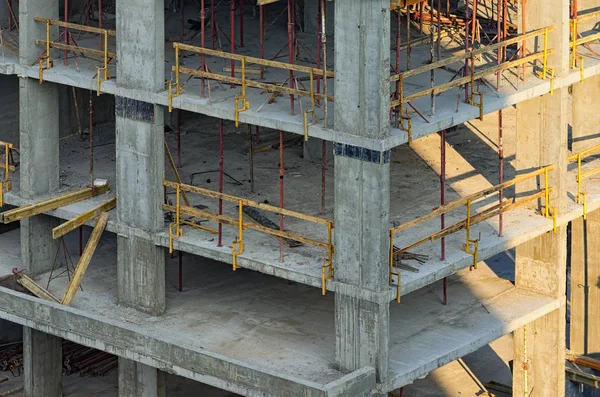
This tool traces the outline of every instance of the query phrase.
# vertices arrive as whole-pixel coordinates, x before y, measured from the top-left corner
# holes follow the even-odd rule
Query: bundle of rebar
[[[63,341],[62,345],[63,351],[63,366],[62,370],[63,374],[69,376],[77,373],[81,376],[96,377],[100,377],[104,376],[111,370],[118,366],[118,359],[114,355],[68,341]],[[15,376],[20,376],[22,372],[23,360],[23,349],[22,342],[18,342],[0,346],[0,371],[10,371]]]

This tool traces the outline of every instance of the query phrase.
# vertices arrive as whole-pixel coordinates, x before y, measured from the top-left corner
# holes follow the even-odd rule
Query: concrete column
[[[165,310],[165,254],[163,249],[154,245],[152,237],[155,233],[164,229],[162,214],[164,162],[164,108],[152,104],[121,97],[115,99],[116,117],[117,181],[118,203],[117,207],[118,231],[117,247],[118,295],[119,303],[155,315],[160,315]],[[158,92],[164,89],[165,70],[164,55],[164,0],[117,0],[117,53],[119,61],[117,65],[117,84],[132,91],[140,90],[140,98],[146,92]],[[132,361],[119,358],[119,396],[124,397],[161,397],[165,395],[164,374],[154,368]]]
[[[600,144],[600,124],[599,119],[596,113],[590,109],[590,104],[596,100],[598,92],[600,92],[600,76],[596,75],[585,79],[583,83],[577,83],[572,86],[572,149],[573,153],[578,153],[584,150]]]
[[[389,151],[380,152],[360,147],[336,143],[334,147],[335,169],[335,278],[339,285],[335,297],[336,362],[342,370],[352,371],[364,366],[375,367],[379,383],[387,376],[389,335],[389,302],[384,296],[388,288],[389,222]],[[336,67],[335,88],[335,129],[366,138],[381,139],[389,135],[389,55],[390,41],[389,0],[350,0],[335,2],[335,63]]]
[[[166,397],[166,373],[160,371],[155,368],[130,360],[119,357],[118,367],[119,373],[119,397]]]
[[[24,389],[24,397],[62,397],[62,339],[58,337],[44,333],[28,327],[23,327]]]
[[[162,314],[165,307],[165,285],[164,250],[154,245],[151,239],[153,234],[164,228],[161,209],[163,190],[162,185],[164,169],[164,109],[159,106],[126,98],[116,97],[117,190],[119,197],[117,212],[119,225],[118,246],[118,293],[119,303],[156,315]],[[155,92],[164,90],[164,0],[139,1],[119,0],[117,4],[117,29],[120,33],[117,43],[118,64],[117,75],[117,85],[128,89]]]
[[[570,350],[577,354],[587,354],[600,352],[600,298],[600,209],[587,214],[587,219],[579,218],[572,221],[571,238],[571,278],[570,323]]]
[[[58,87],[51,83],[40,84],[37,80],[22,78],[19,84],[19,126],[21,163],[20,168],[20,194],[23,198],[30,199],[56,192],[59,186],[59,134]],[[34,274],[49,270],[52,266],[54,256],[58,245],[51,237],[52,219],[42,215],[21,222],[22,263],[25,269]],[[35,40],[45,36],[45,26],[33,21],[34,16],[58,18],[58,0],[22,0],[19,9],[20,26],[19,39],[22,46],[20,50],[20,64],[29,66],[37,59],[40,49],[35,44]]]
[[[516,286],[555,298],[560,301],[560,308],[514,332],[514,341],[513,395],[529,395],[533,389],[536,396],[565,396],[564,361],[565,357],[566,273],[566,226],[558,226],[557,233],[549,232],[517,247],[515,260]],[[567,209],[568,197],[567,193],[568,121],[568,89],[559,89],[550,94],[517,104],[517,144],[515,168],[520,175],[542,166],[554,164],[556,169],[550,173],[549,183],[553,189],[549,206],[555,207],[559,214]],[[529,0],[527,4],[526,16],[528,29],[535,29],[553,25],[557,28],[549,37],[549,47],[554,49],[555,53],[550,59],[548,66],[554,67],[556,76],[563,76],[568,72],[569,62],[569,2],[558,2],[555,7],[548,7],[547,2],[542,0]],[[517,194],[529,192],[545,184],[543,178],[517,185]],[[544,202],[534,204],[541,212]],[[537,46],[544,45],[538,41]]]

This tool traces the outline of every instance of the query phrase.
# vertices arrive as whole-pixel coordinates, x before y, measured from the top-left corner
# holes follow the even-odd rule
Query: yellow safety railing
[[[397,98],[390,101],[390,109],[400,108],[400,118],[398,122],[400,128],[409,133],[409,141],[411,140],[412,130],[411,120],[403,105],[420,98],[430,95],[436,95],[446,91],[470,83],[470,91],[469,104],[478,107],[480,112],[479,117],[483,119],[483,94],[475,90],[475,81],[484,77],[538,60],[542,60],[541,70],[539,76],[542,80],[550,76],[551,82],[551,92],[553,91],[554,69],[548,65],[548,57],[553,53],[553,49],[548,49],[548,36],[555,28],[550,26],[508,39],[488,46],[484,46],[470,51],[397,74],[392,75],[389,80],[395,85],[398,92]],[[470,66],[466,76],[405,96],[404,82],[407,78],[450,65],[457,62],[463,62],[470,59]],[[543,51],[514,60],[504,62],[477,72],[475,68],[475,57],[485,53],[492,52],[510,45],[519,43],[525,40],[534,38],[543,36],[544,44]],[[480,98],[477,102],[475,98]]]
[[[334,77],[334,72],[326,70],[326,68],[320,69],[299,65],[280,62],[235,54],[179,43],[173,43],[175,51],[175,65],[171,68],[175,75],[175,83],[169,80],[169,111],[172,111],[174,98],[182,94],[184,86],[180,84],[180,75],[185,74],[206,79],[233,84],[241,86],[240,92],[235,98],[234,118],[237,127],[239,123],[239,113],[250,109],[250,103],[247,99],[246,93],[248,88],[257,88],[270,93],[287,94],[310,98],[311,108],[304,111],[304,125],[305,139],[308,139],[308,115],[312,115],[312,124],[317,122],[314,109],[316,100],[324,100],[324,110],[326,118],[327,101],[334,102],[334,97],[315,92],[315,77],[320,76],[321,78]],[[248,64],[253,64],[309,74],[309,90],[286,87],[282,84],[267,83],[249,79],[246,68]],[[181,51],[188,51],[198,54],[217,57],[241,62],[241,77],[228,76],[207,71],[188,68],[181,66],[179,60]]]
[[[245,248],[244,241],[244,230],[249,229],[261,232],[279,238],[292,240],[325,249],[328,253],[324,263],[321,268],[322,294],[326,294],[326,280],[333,278],[334,274],[333,261],[334,248],[333,243],[333,222],[325,219],[242,198],[198,187],[164,180],[164,187],[175,189],[176,195],[175,206],[164,204],[163,209],[174,214],[174,221],[169,227],[169,250],[173,252],[173,240],[183,235],[181,223],[204,229],[215,233],[214,229],[204,227],[182,220],[182,215],[208,220],[220,224],[236,227],[238,234],[232,245],[233,271],[238,270],[237,257],[243,253]],[[326,226],[328,235],[326,242],[320,241],[293,233],[270,228],[253,222],[244,222],[243,213],[243,207],[252,207],[274,213],[299,219]],[[184,192],[198,194],[202,196],[238,204],[238,218],[217,214],[209,211],[196,208],[189,205],[182,205],[179,195]]]
[[[581,204],[581,197],[583,197],[583,205],[584,219],[588,218],[587,217],[587,194],[582,191],[582,181],[596,174],[600,173],[600,167],[595,168],[587,171],[582,171],[581,166],[582,159],[592,155],[600,153],[600,144],[589,149],[583,151],[579,153],[573,155],[568,158],[568,162],[577,162],[577,174],[576,178],[577,184],[577,192],[576,199],[577,203]]]
[[[556,233],[556,221],[557,213],[556,208],[550,206],[550,194],[553,190],[549,185],[548,177],[549,172],[554,170],[554,164],[517,177],[513,179],[465,197],[456,200],[439,207],[428,214],[390,229],[389,238],[390,249],[389,256],[389,283],[393,282],[395,276],[397,283],[397,301],[400,302],[400,292],[401,276],[399,272],[394,270],[394,257],[424,243],[438,240],[464,229],[466,230],[465,242],[462,246],[463,251],[473,256],[473,268],[477,269],[479,243],[479,239],[472,239],[471,234],[471,227],[488,219],[536,200],[543,198],[545,203],[541,214],[547,218],[553,217],[553,229]],[[400,232],[454,210],[463,206],[467,206],[467,214],[465,219],[439,231],[431,234],[403,248],[395,248],[394,243],[394,236]],[[478,213],[472,214],[472,206],[475,202],[519,183],[543,175],[544,179],[544,185],[543,190],[519,200],[513,198],[507,199]]]
[[[596,33],[585,37],[579,38],[579,24],[586,20],[600,17],[600,11],[595,11],[582,14],[570,20],[571,26],[571,68],[580,70],[580,81],[583,82],[584,78],[584,58],[578,53],[578,47],[600,39],[600,33]]]
[[[45,40],[36,40],[36,44],[45,46],[44,54],[39,58],[39,77],[40,83],[43,83],[43,72],[53,67],[54,63],[51,58],[51,49],[64,50],[84,54],[102,57],[103,67],[97,67],[97,95],[101,95],[101,83],[110,79],[110,73],[108,69],[108,65],[112,59],[116,59],[116,54],[108,51],[109,37],[116,37],[116,31],[112,30],[77,24],[39,17],[34,17],[35,21],[46,24],[46,36]],[[103,36],[103,50],[92,49],[58,42],[51,39],[51,26],[55,26],[80,31],[99,34]]]
[[[4,194],[10,191],[12,187],[10,180],[10,171],[15,171],[16,167],[10,164],[10,153],[14,146],[10,143],[0,141],[0,148],[4,148],[4,162],[0,162],[0,168],[4,168],[4,174],[0,181],[0,206],[4,206]]]

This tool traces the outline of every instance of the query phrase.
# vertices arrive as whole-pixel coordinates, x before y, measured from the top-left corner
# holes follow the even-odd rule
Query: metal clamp
[[[232,246],[232,258],[233,272],[240,268],[237,264],[237,256],[242,254],[244,252],[245,246],[243,242],[243,201],[239,199],[238,206],[239,204],[238,223],[238,232],[239,234],[237,238],[233,241]]]
[[[333,226],[332,222],[328,222],[328,256],[325,260],[325,262],[322,266],[322,295],[324,296],[326,293],[326,280],[334,278],[333,260],[333,256],[334,250],[332,240],[332,230]]]
[[[465,253],[473,255],[473,264],[471,268],[477,269],[478,257],[478,247],[479,239],[470,239],[471,215],[471,200],[467,200],[467,216],[465,230],[466,228],[466,238],[465,242],[462,247]],[[473,244],[473,248],[471,251],[471,244]]]

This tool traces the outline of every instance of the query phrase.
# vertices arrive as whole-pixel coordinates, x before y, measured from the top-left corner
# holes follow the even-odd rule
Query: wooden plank
[[[1,213],[0,216],[2,223],[9,223],[21,220],[53,210],[77,202],[106,193],[109,188],[107,184],[103,186],[87,187],[76,191],[63,194],[44,200],[20,207]]]
[[[457,62],[463,61],[472,55],[476,56],[488,52],[494,51],[503,47],[521,42],[521,41],[536,37],[544,34],[545,27],[523,35],[517,36],[507,40],[487,46],[481,47],[477,49],[458,55],[435,62],[401,73],[403,79],[412,76],[420,74]],[[389,81],[395,81],[399,80],[399,75],[392,75]],[[548,32],[552,32],[555,28],[552,26],[548,28]]]
[[[49,21],[51,25],[55,26],[64,27],[77,30],[91,33],[104,34],[105,30],[109,36],[116,36],[116,30],[106,29],[90,26],[71,23],[62,21],[39,17],[33,17],[36,22],[46,23]]]
[[[248,65],[248,63],[274,67],[289,70],[300,72],[309,73],[312,71],[315,76],[323,76],[323,70],[315,68],[300,65],[281,62],[235,54],[206,48],[198,47],[180,43],[174,43],[174,48],[179,47],[180,50],[188,51],[196,53],[228,59],[241,61],[243,58]],[[326,76],[330,77],[334,77],[335,75],[334,71],[330,71],[326,71]]]
[[[571,162],[577,161],[578,155],[582,155],[581,156],[582,159],[596,152],[600,152],[600,145],[598,145],[591,148],[585,150],[579,153],[574,154],[568,157],[568,161]]]
[[[468,196],[456,200],[437,208],[429,214],[420,217],[391,229],[391,233],[396,233],[439,216],[462,206],[466,205],[468,201],[474,202],[479,199],[509,187],[526,180],[542,174],[547,170],[550,171],[554,170],[554,166],[552,165],[517,177],[509,181],[503,183],[483,190]]]
[[[538,199],[544,197],[546,191],[542,191],[514,203],[514,198],[508,199],[501,204],[497,204],[481,212],[471,216],[471,226],[475,225],[488,219]],[[432,242],[438,240],[451,234],[466,228],[466,219],[465,219],[428,236],[410,245],[398,250],[394,250],[394,255],[397,255],[398,253],[405,252],[428,241]]]
[[[223,193],[221,193],[191,185],[181,184],[180,188],[188,192],[202,195],[208,197],[225,200],[230,202],[239,203],[240,200],[244,206],[249,206],[259,208],[268,211],[289,216],[324,225],[326,226],[334,223],[329,220],[296,212],[267,204],[241,198]],[[172,188],[176,188],[177,184],[174,182],[164,180],[164,186]]]
[[[93,187],[87,187],[76,191],[63,194],[44,200],[20,207],[1,213],[0,217],[3,223],[9,223],[21,220],[77,202],[99,195],[104,194],[108,189],[108,185]]]
[[[99,217],[76,268],[72,278],[69,284],[61,303],[64,305],[70,306],[81,283],[81,281],[88,267],[94,252],[99,242],[101,236],[106,226],[109,216],[108,212],[102,212]]]
[[[516,60],[500,64],[475,73],[473,77],[469,75],[435,87],[430,88],[391,102],[390,107],[398,106],[402,103],[410,102],[422,97],[427,96],[432,94],[436,95],[453,88],[458,87],[471,82],[471,80],[477,80],[482,78],[510,68],[519,66],[526,63],[539,59],[543,57],[543,53],[536,53]],[[553,50],[548,50],[548,55],[552,55]]]
[[[580,45],[586,44],[600,39],[600,33],[597,33],[592,35],[583,37],[578,40],[576,44],[579,46]]]
[[[62,50],[66,50],[70,51],[77,52],[84,54],[93,55],[102,58],[104,57],[104,51],[76,46],[63,44],[58,42],[51,42],[50,44],[51,48]],[[111,52],[107,52],[108,58],[116,59],[116,53]],[[36,44],[41,45],[45,45],[47,41],[41,40],[36,40]]]
[[[589,19],[593,18],[600,17],[600,11],[594,11],[592,12],[586,12],[578,14],[577,21],[580,22]]]
[[[60,303],[59,299],[55,297],[48,291],[35,282],[34,280],[23,274],[17,274],[17,282],[37,297],[51,302]]]
[[[108,212],[116,207],[116,197],[115,197],[89,210],[66,222],[53,229],[53,239],[59,238],[85,224],[93,219],[97,217],[103,212]]]
[[[164,147],[170,164],[175,177],[178,183],[181,184],[182,182],[181,178],[174,161],[168,145],[165,138],[164,143]],[[185,203],[188,207],[190,204],[189,200],[185,191],[182,191],[182,195]]]
[[[280,85],[264,83],[246,79],[244,84],[249,88],[258,88],[271,93],[276,92],[307,97],[311,96],[309,91],[294,89]],[[178,72],[191,75],[198,77],[202,77],[227,83],[233,84],[242,85],[242,78],[234,77],[208,72],[206,72],[194,69],[182,67],[180,66]],[[313,96],[317,99],[325,99],[325,95],[315,92]],[[334,96],[327,96],[327,100],[330,102],[334,102]],[[171,70],[176,71],[176,67],[174,65]]]
[[[576,355],[569,353],[567,353],[566,357],[568,361],[572,362],[572,363],[590,368],[595,370],[599,370],[600,372],[600,361],[595,359],[583,356]]]
[[[208,211],[202,210],[192,207],[184,206],[180,206],[180,214],[208,220],[218,223],[226,224],[237,227],[238,225],[238,220],[224,215],[220,215],[214,214]],[[168,204],[163,204],[162,206],[163,210],[175,213],[176,211],[176,207]]]
[[[582,172],[580,176],[581,180],[585,179],[595,174],[600,173],[600,167],[597,167],[593,169],[585,172]]]

